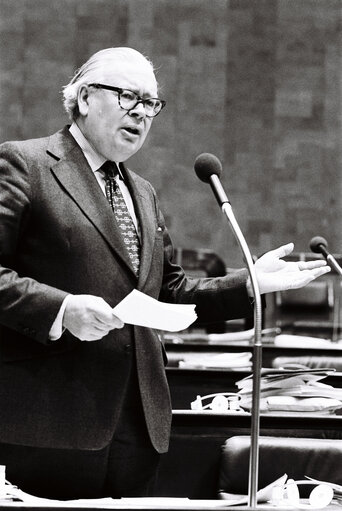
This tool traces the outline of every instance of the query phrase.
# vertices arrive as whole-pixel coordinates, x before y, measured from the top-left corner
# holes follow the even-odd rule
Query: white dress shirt
[[[79,128],[76,122],[73,122],[69,130],[72,135],[81,149],[89,165],[97,180],[102,191],[106,196],[105,185],[105,178],[103,173],[100,168],[107,159],[96,152]],[[131,195],[124,181],[123,180],[121,171],[117,162],[115,162],[118,168],[118,173],[115,178],[116,182],[120,189],[136,229],[139,237],[140,237],[140,231]],[[63,318],[68,299],[72,295],[68,295],[64,300],[52,326],[49,333],[49,340],[56,340],[60,338],[63,332]]]

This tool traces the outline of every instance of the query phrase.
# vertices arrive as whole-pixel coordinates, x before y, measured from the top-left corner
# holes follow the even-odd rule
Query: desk
[[[197,394],[203,396],[209,394],[220,392],[238,392],[235,382],[251,374],[250,371],[242,370],[200,369],[187,369],[172,367],[166,367],[166,373],[171,395],[171,400],[173,409],[190,409],[190,403],[195,400]],[[342,372],[341,374],[341,387],[342,385]]]
[[[174,410],[169,453],[162,458],[157,488],[157,495],[171,495],[175,497],[204,498],[216,498],[221,448],[226,439],[236,435],[250,435],[251,415],[246,413],[215,414],[208,412]],[[342,439],[342,416],[323,416],[313,415],[304,417],[296,415],[286,414],[279,415],[268,413],[260,415],[260,435],[311,438],[323,438]]]
[[[202,396],[209,394],[221,392],[237,392],[238,390],[235,382],[248,376],[252,373],[246,370],[214,369],[190,369],[171,367],[167,367],[166,372],[171,394],[172,405],[173,409],[190,409],[190,403],[195,399],[198,394]],[[337,372],[326,377],[321,382],[337,388],[342,388],[342,372]]]
[[[127,506],[127,505],[118,504],[112,507],[107,506],[101,507],[84,506],[80,507],[58,506],[59,507],[49,506],[45,507],[41,506],[29,506],[6,504],[8,505],[0,505],[1,511],[50,511],[54,510],[65,511],[70,511],[70,509],[77,511],[97,511],[100,509],[113,509],[117,511],[175,511],[211,511],[214,509],[222,509],[234,511],[268,511],[272,510],[283,511],[295,510],[292,508],[284,508],[267,506],[267,504],[261,504],[254,508],[251,508],[247,506],[228,506],[221,501],[216,502],[201,500],[195,500],[184,506],[180,504],[172,506],[144,505]],[[324,509],[327,511],[341,511],[341,506],[331,504]]]
[[[297,414],[285,413],[280,414],[270,412],[266,413],[261,413],[260,420],[260,435],[299,437],[316,438],[329,438],[342,439],[342,416],[310,414],[305,416]],[[174,410],[172,422],[172,435],[176,437],[178,435],[184,435],[190,438],[194,435],[210,435],[213,437],[226,439],[236,434],[244,435],[249,433],[251,418],[250,414],[237,412],[233,413],[213,413],[205,411],[179,410]]]
[[[169,360],[168,367],[178,367],[178,362],[186,357],[188,359],[192,357],[195,359],[206,354],[211,355],[226,353],[253,352],[253,343],[246,341],[222,343],[194,342],[185,341],[181,343],[177,342],[165,341],[164,344]],[[262,363],[263,367],[273,367],[272,364],[277,357],[299,357],[303,356],[308,357],[332,357],[336,362],[335,368],[342,371],[342,350],[341,345],[334,345],[332,342],[331,347],[294,347],[290,347],[276,346],[270,342],[264,342],[262,350]]]

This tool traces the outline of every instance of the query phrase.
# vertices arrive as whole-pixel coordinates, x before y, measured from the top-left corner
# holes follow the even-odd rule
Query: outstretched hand
[[[331,269],[324,260],[288,262],[280,259],[292,253],[294,246],[293,242],[266,253],[256,261],[255,266],[256,277],[259,285],[259,289],[261,294],[290,289],[294,289],[303,287],[313,280],[322,275],[329,272]],[[247,286],[250,290],[250,281],[248,279]]]

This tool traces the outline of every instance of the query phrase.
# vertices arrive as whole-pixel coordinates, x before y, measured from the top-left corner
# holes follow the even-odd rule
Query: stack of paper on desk
[[[250,343],[254,340],[255,334],[255,328],[246,330],[229,332],[219,333],[213,333],[207,334],[207,338],[209,343],[213,344],[245,341],[246,343]],[[264,337],[270,336],[273,334],[278,334],[280,331],[280,329],[276,327],[272,328],[263,329],[261,333]]]
[[[253,355],[249,352],[242,352],[238,353],[225,353],[201,355],[199,358],[192,355],[179,362],[179,367],[190,369],[224,369],[231,368],[229,369],[239,368],[250,369],[252,365],[251,359]]]
[[[194,510],[203,509],[226,508],[227,504],[220,499],[191,499],[184,497],[142,497],[114,499],[109,497],[105,498],[82,499],[68,500],[56,500],[34,496],[22,491],[18,487],[6,482],[6,498],[0,500],[0,510],[2,506],[7,509],[19,507],[22,509],[42,508],[47,509],[59,508],[82,509],[122,509],[130,510],[134,511],[138,509],[159,509],[181,511],[188,509]],[[238,504],[240,499],[236,499],[228,504],[232,506],[237,502]]]
[[[315,397],[307,398],[288,396],[271,396],[267,398],[267,406],[269,411],[274,411],[305,412],[317,412],[325,414],[329,414],[333,413],[338,409],[342,407],[342,402],[333,398]]]
[[[332,369],[323,369],[269,370],[263,369],[260,382],[260,406],[262,411],[320,412],[321,413],[334,413],[337,409],[342,408],[342,389],[337,389],[329,385],[324,384],[319,381],[335,371]],[[240,397],[240,406],[245,409],[250,410],[252,403],[252,389],[253,385],[252,376],[249,376],[235,383],[239,389],[238,394]]]
[[[274,341],[274,345],[281,347],[312,348],[335,348],[341,346],[336,343],[332,343],[331,339],[320,338],[316,337],[299,335],[287,334],[280,334],[275,336]]]

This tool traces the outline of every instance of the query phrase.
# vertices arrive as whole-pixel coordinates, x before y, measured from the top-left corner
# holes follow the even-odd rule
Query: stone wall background
[[[285,242],[295,241],[295,251],[308,251],[308,243],[313,235],[326,236],[333,252],[342,252],[341,214],[342,210],[341,145],[342,83],[341,46],[342,0],[53,0],[0,0],[0,141],[44,136],[61,128],[67,121],[61,103],[60,91],[76,69],[95,51],[110,46],[132,46],[149,56],[155,64],[162,97],[167,100],[167,107],[155,121],[145,146],[128,164],[151,181],[157,190],[175,246],[213,249],[230,266],[241,266],[242,259],[235,240],[212,195],[210,188],[198,180],[193,170],[194,159],[202,152],[212,152],[221,159],[224,169],[222,181],[229,193],[236,217],[253,253],[258,254]]]

